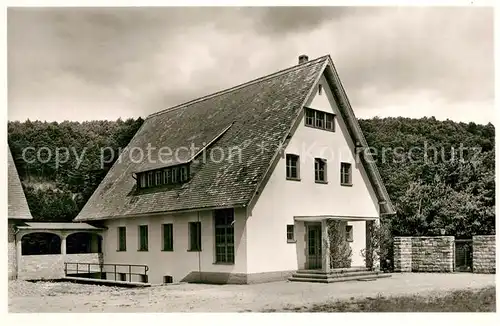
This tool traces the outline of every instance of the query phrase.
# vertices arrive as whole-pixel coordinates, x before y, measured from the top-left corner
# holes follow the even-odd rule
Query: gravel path
[[[247,285],[227,285],[181,284],[134,289],[70,283],[9,281],[9,312],[232,312],[261,311],[294,307],[307,307],[313,304],[322,303],[334,300],[367,297],[381,294],[385,296],[437,292],[445,292],[456,289],[479,288],[495,284],[495,275],[469,274],[465,273],[455,274],[394,274],[393,277],[368,282],[358,281],[328,284],[281,282]]]

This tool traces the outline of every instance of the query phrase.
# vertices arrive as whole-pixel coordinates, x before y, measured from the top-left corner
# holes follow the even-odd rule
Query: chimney
[[[304,63],[308,61],[308,56],[303,54],[304,55],[300,55],[298,58],[299,60],[299,64],[300,64]]]

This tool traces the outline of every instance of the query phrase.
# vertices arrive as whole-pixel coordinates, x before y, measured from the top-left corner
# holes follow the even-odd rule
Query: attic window
[[[318,95],[322,95],[323,91],[322,85],[320,83],[318,86]]]
[[[138,173],[137,178],[137,189],[151,188],[160,186],[178,184],[186,182],[189,180],[190,175],[189,171],[190,171],[188,163],[183,165],[165,168],[152,171],[142,172]]]
[[[335,132],[335,123],[334,121],[335,115],[331,113],[316,110],[309,108],[305,108],[305,125],[309,127]]]

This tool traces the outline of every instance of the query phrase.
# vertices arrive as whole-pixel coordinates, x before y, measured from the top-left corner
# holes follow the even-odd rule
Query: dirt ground
[[[356,281],[326,284],[290,282],[278,282],[248,285],[173,284],[166,286],[155,286],[148,288],[123,288],[69,283],[9,281],[9,312],[251,312],[281,310],[285,308],[307,307],[336,300],[372,297],[379,295],[389,296],[409,294],[441,293],[445,295],[448,291],[462,289],[475,289],[495,285],[495,275],[461,273],[453,274],[429,274],[425,273],[394,274],[389,278],[372,281]]]

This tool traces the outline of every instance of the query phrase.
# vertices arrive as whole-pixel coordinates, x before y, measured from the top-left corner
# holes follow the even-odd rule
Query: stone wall
[[[17,275],[17,256],[16,252],[15,233],[14,224],[9,221],[8,224],[8,279],[15,279]]]
[[[394,270],[397,272],[452,272],[454,269],[454,236],[435,236],[433,237],[394,237]]]
[[[473,236],[473,273],[495,273],[496,269],[495,264],[496,264],[495,253],[495,235],[480,235],[476,236]]]
[[[412,258],[412,244],[411,237],[394,237],[394,272],[411,272]]]
[[[412,237],[412,247],[411,268],[412,272],[454,272],[454,236],[434,236],[432,237]]]
[[[65,276],[64,267],[65,262],[98,263],[102,262],[102,254],[98,253],[90,253],[88,254],[71,254],[63,255],[65,254],[49,255],[29,255],[21,256],[18,274],[18,279],[28,280],[51,279],[58,279]],[[98,266],[91,268],[91,271],[98,270]],[[70,268],[77,268],[74,266]]]

